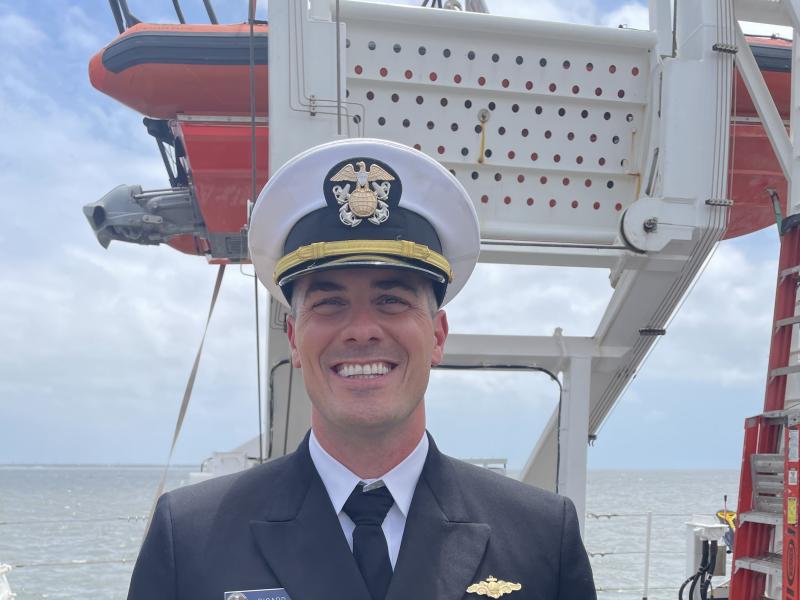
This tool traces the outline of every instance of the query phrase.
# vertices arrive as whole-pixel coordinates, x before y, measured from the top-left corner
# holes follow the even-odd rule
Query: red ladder
[[[730,600],[760,600],[767,597],[767,575],[772,577],[772,589],[778,588],[777,581],[782,581],[782,598],[800,599],[800,581],[796,548],[799,542],[796,505],[798,494],[797,475],[796,438],[800,433],[794,419],[797,411],[785,412],[787,375],[800,373],[800,365],[789,365],[792,325],[800,323],[800,316],[795,316],[800,265],[800,215],[792,215],[779,224],[781,230],[779,267],[774,310],[774,320],[763,414],[746,420],[738,502],[738,522],[733,551],[733,573],[730,589]],[[776,542],[782,535],[783,541],[779,548]]]

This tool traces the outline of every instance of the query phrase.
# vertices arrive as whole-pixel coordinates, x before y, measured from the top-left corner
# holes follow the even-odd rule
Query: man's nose
[[[373,308],[367,304],[354,304],[349,312],[348,318],[345,323],[342,332],[343,336],[346,342],[365,343],[381,340],[382,334],[382,329]]]

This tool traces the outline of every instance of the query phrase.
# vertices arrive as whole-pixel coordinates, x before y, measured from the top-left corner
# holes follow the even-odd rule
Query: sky
[[[160,188],[168,183],[155,145],[142,126],[140,116],[93,89],[87,78],[88,59],[117,35],[106,0],[15,2],[0,0],[0,203],[0,463],[162,463],[166,457],[183,390],[200,339],[216,272],[202,257],[185,256],[169,248],[113,243],[106,251],[96,241],[80,209],[121,183]],[[761,412],[770,332],[778,245],[774,227],[722,244],[644,366],[600,430],[596,445],[589,450],[589,468],[642,469],[739,468],[744,418]],[[228,270],[208,336],[192,402],[173,462],[197,465],[213,451],[231,449],[258,433],[252,279],[247,268]],[[555,388],[543,375],[498,373],[488,374],[434,373],[427,397],[429,426],[443,450],[458,457],[506,457],[511,467],[521,468],[556,402]],[[607,272],[600,270],[479,266],[463,294],[447,308],[455,332],[551,334],[557,326],[567,335],[592,335],[611,292]],[[601,0],[523,2],[487,0],[492,13],[571,22],[647,28],[646,5]],[[146,21],[175,22],[170,2],[128,0],[133,12]],[[222,22],[240,22],[246,18],[246,0],[214,1]],[[190,21],[204,22],[200,0],[182,2]],[[514,288],[514,299],[484,292]]]

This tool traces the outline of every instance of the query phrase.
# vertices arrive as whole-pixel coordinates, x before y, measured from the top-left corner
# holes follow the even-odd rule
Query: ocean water
[[[94,598],[125,599],[130,575],[144,529],[144,517],[148,512],[162,471],[151,467],[0,467],[0,562],[15,566],[8,579],[19,600]],[[723,495],[728,494],[728,508],[735,509],[738,484],[737,471],[594,471],[589,473],[585,543],[590,554],[600,600],[643,598],[646,512],[653,512],[649,600],[674,600],[685,575],[686,522],[692,514],[711,514],[722,508]],[[167,483],[168,489],[187,484],[190,468],[172,468]]]

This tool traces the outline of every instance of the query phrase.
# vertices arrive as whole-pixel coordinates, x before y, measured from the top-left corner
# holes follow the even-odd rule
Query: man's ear
[[[295,368],[301,368],[301,361],[299,352],[296,345],[296,332],[294,319],[291,315],[287,315],[286,320],[288,341],[291,349],[291,356],[292,366]]]
[[[445,342],[449,331],[449,327],[446,314],[444,310],[439,310],[434,317],[434,343],[431,361],[432,367],[440,364],[443,359]]]

